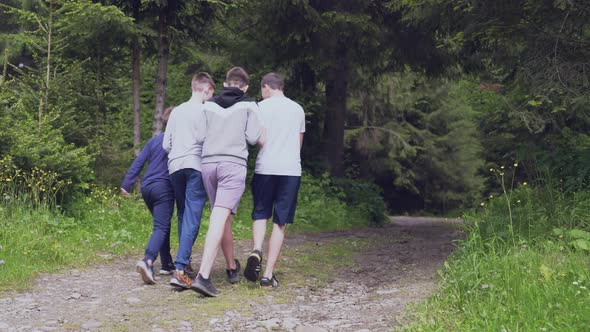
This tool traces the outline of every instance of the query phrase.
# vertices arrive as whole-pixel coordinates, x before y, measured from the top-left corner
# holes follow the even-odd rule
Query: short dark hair
[[[208,73],[204,72],[199,72],[195,74],[194,74],[192,78],[191,85],[192,89],[196,91],[200,91],[204,90],[204,89],[202,85],[209,85],[212,90],[215,90],[215,84],[212,78]]]
[[[174,110],[175,106],[171,106],[167,108],[163,111],[161,118],[163,122],[164,125],[166,125],[173,110]]]
[[[246,71],[241,67],[233,67],[227,72],[225,81],[228,85],[232,86],[236,86],[236,85],[240,88],[242,88],[247,85],[249,84],[249,77]]]
[[[264,75],[261,81],[261,87],[264,87],[264,85],[268,85],[271,89],[276,90],[281,90],[281,92],[284,88],[284,81],[283,77],[279,74],[274,72],[267,73],[269,74]]]

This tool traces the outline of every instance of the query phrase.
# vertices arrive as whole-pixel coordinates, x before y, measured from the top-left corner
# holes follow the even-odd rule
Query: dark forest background
[[[160,116],[165,107],[182,103],[190,97],[190,76],[197,71],[211,72],[219,88],[229,67],[242,65],[251,75],[250,93],[259,99],[259,80],[264,73],[274,70],[287,76],[286,94],[304,106],[307,116],[307,130],[303,152],[304,168],[313,177],[329,176],[351,188],[372,182],[380,187],[389,211],[446,213],[480,205],[484,198],[502,191],[489,169],[515,169],[514,183],[539,184],[549,182],[567,193],[586,189],[590,175],[590,6],[583,0],[458,1],[282,0],[224,1],[136,0],[128,1],[2,0],[0,7],[0,143],[0,155],[26,171],[37,167],[57,173],[63,199],[75,192],[84,192],[91,184],[118,186],[136,153],[147,139],[163,130]]]

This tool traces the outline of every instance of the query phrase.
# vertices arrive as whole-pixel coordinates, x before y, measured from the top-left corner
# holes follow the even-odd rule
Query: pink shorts
[[[247,172],[247,167],[242,165],[230,162],[219,162],[215,163],[210,163],[202,164],[202,177],[205,189],[208,195],[210,201],[211,207],[223,207],[231,210],[232,214],[236,214],[237,208],[239,204],[241,197],[244,192]]]

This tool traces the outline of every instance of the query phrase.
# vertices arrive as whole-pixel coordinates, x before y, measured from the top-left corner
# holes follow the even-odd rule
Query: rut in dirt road
[[[31,290],[23,293],[0,293],[0,331],[54,331],[72,330],[121,331],[261,331],[274,330],[293,331],[305,326],[313,326],[318,331],[355,331],[366,329],[373,331],[387,331],[404,323],[403,318],[404,310],[408,304],[423,300],[436,289],[435,272],[454,248],[453,241],[461,236],[461,231],[455,224],[441,219],[398,217],[384,227],[317,234],[288,236],[278,275],[281,286],[277,291],[262,290],[254,283],[243,281],[236,286],[224,282],[223,262],[220,258],[216,263],[214,278],[224,293],[217,299],[205,299],[190,291],[174,292],[168,284],[169,278],[163,275],[155,286],[143,285],[134,269],[135,258],[130,258],[88,269],[41,276]],[[237,257],[245,258],[249,251],[250,241],[237,241],[236,246]],[[197,266],[201,249],[196,247],[193,258]]]

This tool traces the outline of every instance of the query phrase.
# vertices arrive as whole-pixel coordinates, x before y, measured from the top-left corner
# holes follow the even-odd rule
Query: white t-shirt
[[[259,174],[272,175],[301,176],[300,139],[300,134],[305,132],[305,114],[301,106],[287,97],[281,96],[276,96],[263,100],[258,104],[259,108],[258,112],[259,118],[266,130],[266,137],[264,145],[258,153],[256,164],[255,173]]]

